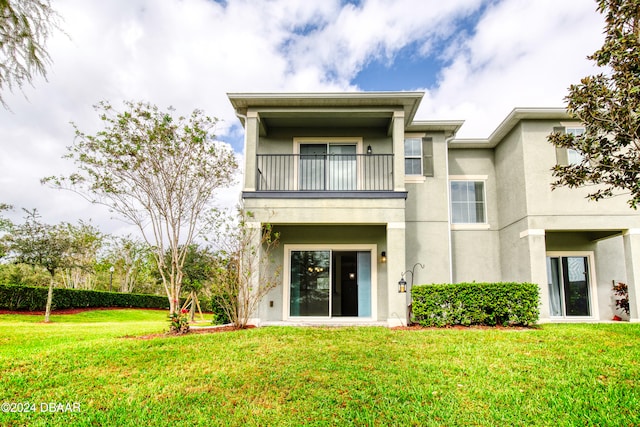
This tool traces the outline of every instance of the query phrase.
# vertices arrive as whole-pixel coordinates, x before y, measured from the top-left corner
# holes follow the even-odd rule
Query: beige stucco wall
[[[500,266],[500,250],[499,232],[492,230],[461,230],[452,232],[453,276],[454,283],[463,282],[485,282],[502,281]]]
[[[325,199],[281,198],[272,199],[263,198],[261,199],[244,199],[244,209],[255,213],[255,221],[275,223],[310,224],[384,224],[388,222],[405,222],[405,199]]]
[[[495,149],[494,157],[496,174],[496,193],[498,200],[498,216],[500,228],[508,227],[525,217],[527,213],[526,182],[525,179],[523,145],[520,124],[505,137],[505,138]]]
[[[274,231],[280,234],[279,247],[273,252],[273,260],[278,265],[284,265],[285,245],[326,245],[326,249],[331,249],[332,245],[348,245],[371,244],[376,245],[376,253],[372,255],[372,267],[376,269],[378,282],[374,285],[377,296],[377,320],[383,321],[387,320],[388,309],[387,264],[380,262],[380,253],[387,249],[386,226],[336,226],[328,225],[324,226],[312,225],[284,225],[278,224],[274,226]],[[260,318],[264,321],[282,321],[283,307],[283,286],[289,286],[289,272],[283,271],[280,284],[267,295],[262,302],[260,309]]]
[[[406,233],[407,237],[406,248],[406,261],[407,269],[411,268],[417,263],[423,264],[426,268],[416,267],[414,284],[445,283],[451,280],[451,267],[449,246],[450,240],[448,192],[447,160],[447,150],[444,133],[432,133],[427,135],[433,139],[433,155],[434,177],[417,178],[419,182],[412,182],[408,180],[405,184],[408,194],[406,204]]]
[[[579,217],[592,216],[602,216],[604,211],[608,215],[627,215],[631,213],[625,197],[618,197],[594,202],[589,200],[585,197],[589,191],[593,191],[593,187],[581,189],[572,189],[564,187],[551,191],[551,185],[554,179],[550,170],[556,163],[556,150],[547,140],[547,136],[552,130],[554,126],[560,126],[560,122],[536,121],[522,121],[522,143],[524,159],[524,176],[526,180],[527,213],[534,216],[539,215],[561,216],[574,215]],[[589,228],[588,224],[584,221],[584,227]],[[582,227],[579,222],[576,227]]]
[[[424,268],[416,267],[415,271],[414,284],[446,283],[450,282],[449,234],[449,226],[447,222],[423,222],[407,222],[406,229],[406,268],[410,269],[417,263],[424,265]],[[401,278],[397,272],[398,280]],[[406,279],[409,280],[410,276]]]
[[[501,280],[511,282],[530,282],[532,275],[531,266],[529,262],[530,256],[529,237],[520,238],[520,234],[521,230],[526,229],[526,220],[522,219],[504,227],[499,231],[500,247],[500,256]]]
[[[487,224],[452,224],[451,243],[452,248],[453,282],[480,281],[501,281],[500,253],[498,196],[496,182],[496,175],[494,163],[494,149],[454,149],[449,151],[449,177],[471,177],[478,180],[485,176],[485,211]]]
[[[598,284],[598,300],[600,319],[605,320],[611,319],[615,313],[624,318],[628,319],[628,316],[615,309],[615,302],[612,290],[613,282],[611,281],[627,283],[623,236],[616,236],[611,238],[602,240],[596,243],[596,268]]]
[[[257,119],[248,117],[247,133],[245,190],[251,191],[255,185],[255,154],[293,154],[295,138],[361,138],[363,151],[369,144],[375,154],[388,154],[395,150],[398,155],[394,160],[394,188],[408,190],[407,198],[356,199],[248,198],[244,200],[244,208],[255,213],[254,221],[276,223],[283,233],[283,243],[309,244],[376,243],[378,258],[382,250],[388,251],[389,263],[378,267],[378,319],[387,320],[403,311],[403,302],[393,289],[403,271],[418,263],[425,264],[424,270],[417,266],[414,284],[427,283],[471,281],[528,281],[540,284],[542,318],[548,317],[548,288],[546,270],[546,252],[551,251],[593,251],[597,280],[598,318],[607,319],[612,315],[611,280],[638,280],[640,269],[634,259],[640,251],[640,215],[628,207],[624,197],[595,202],[585,199],[586,190],[561,188],[551,192],[552,175],[550,170],[556,162],[556,150],[547,140],[547,136],[560,121],[523,119],[493,148],[447,148],[444,132],[432,131],[434,155],[434,176],[421,179],[404,179],[402,154],[403,116],[397,113],[392,122],[393,137],[388,134],[388,128],[283,127],[268,129],[267,135],[258,136]],[[452,176],[486,177],[485,186],[487,224],[458,226],[449,224],[448,179]],[[282,286],[266,297],[260,311],[265,320],[279,320],[282,312]],[[632,291],[632,300],[640,302],[640,292]],[[636,231],[624,238],[620,237],[628,228]],[[282,263],[283,248],[276,255]]]

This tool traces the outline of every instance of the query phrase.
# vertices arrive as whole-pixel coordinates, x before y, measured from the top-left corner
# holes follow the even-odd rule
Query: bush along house
[[[262,301],[252,320],[257,324],[380,324],[392,326],[406,324],[409,293],[399,293],[399,283],[528,282],[540,285],[540,321],[609,321],[617,313],[611,282],[628,284],[632,321],[638,321],[640,301],[640,214],[629,207],[623,197],[594,202],[585,198],[587,190],[562,188],[551,191],[553,165],[577,161],[579,152],[557,149],[546,140],[553,131],[582,133],[582,124],[571,120],[564,109],[514,109],[487,139],[457,139],[456,133],[464,122],[457,120],[415,120],[423,92],[352,92],[348,93],[232,93],[227,95],[245,129],[245,158],[242,200],[244,209],[253,213],[251,226],[257,228],[269,222],[280,235],[280,244],[272,256],[282,270],[281,281]]]

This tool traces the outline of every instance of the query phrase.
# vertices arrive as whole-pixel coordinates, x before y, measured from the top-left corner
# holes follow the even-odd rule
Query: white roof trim
[[[453,139],[450,143],[451,148],[493,148],[498,145],[507,134],[522,120],[528,119],[545,120],[566,120],[571,118],[564,108],[515,108],[509,114],[488,138]]]

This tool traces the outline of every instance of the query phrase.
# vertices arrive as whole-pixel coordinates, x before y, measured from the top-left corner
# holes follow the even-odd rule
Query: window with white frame
[[[465,180],[450,180],[451,202],[451,220],[453,224],[475,224],[486,223],[485,181]]]
[[[405,169],[405,175],[422,175],[422,160],[423,156],[422,151],[422,139],[417,137],[411,137],[404,140]]]
[[[581,163],[583,159],[583,155],[579,151],[574,149],[568,148],[567,151],[567,160],[569,165],[572,165]],[[581,127],[566,127],[566,133],[569,134],[574,135],[574,137],[578,137],[584,134],[585,129]]]

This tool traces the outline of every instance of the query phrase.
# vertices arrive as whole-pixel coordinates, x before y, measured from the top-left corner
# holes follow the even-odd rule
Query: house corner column
[[[626,270],[629,300],[630,316],[630,322],[640,322],[640,229],[630,229],[623,232],[624,251]]]
[[[259,116],[257,112],[253,111],[248,111],[246,116],[245,133],[245,140],[244,153],[245,157],[244,186],[243,185],[244,191],[256,191],[256,173],[257,149],[259,137]]]
[[[250,301],[254,301],[258,296],[261,277],[261,271],[260,271],[262,252],[262,222],[247,222],[246,224],[248,235],[247,235],[249,246],[244,254],[243,259],[249,269],[245,274],[247,278],[247,289],[240,289],[240,297],[248,298],[249,303],[241,305],[250,309],[254,306],[254,310],[248,314],[248,323],[259,327],[261,322],[262,300],[255,304],[251,304]]]
[[[405,222],[387,223],[387,274],[388,278],[387,291],[388,301],[387,322],[390,327],[406,325],[407,317],[408,293],[398,293],[398,282],[406,269],[405,250]]]
[[[530,267],[529,277],[527,279],[531,283],[538,284],[540,295],[540,319],[550,319],[549,291],[546,258],[546,233],[544,229],[528,229],[520,233],[520,238],[526,241],[529,257],[528,264]]]
[[[405,191],[404,176],[404,138],[405,120],[404,111],[395,111],[393,115],[392,131],[393,151],[393,187],[394,191]]]

